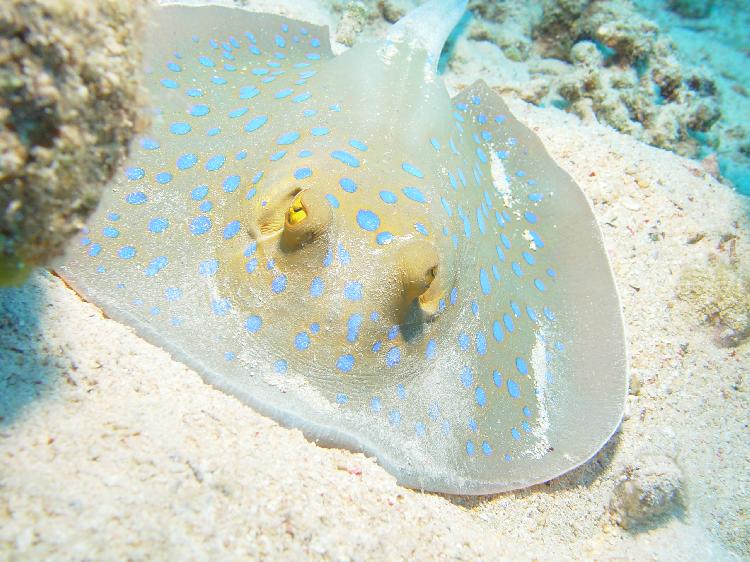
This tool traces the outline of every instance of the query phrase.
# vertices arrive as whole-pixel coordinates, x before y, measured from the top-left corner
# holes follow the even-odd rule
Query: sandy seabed
[[[738,560],[750,557],[750,442],[748,435],[750,344],[721,346],[716,329],[701,320],[700,312],[676,297],[682,273],[691,267],[710,270],[712,261],[738,261],[747,273],[750,255],[747,201],[703,172],[698,164],[554,109],[540,109],[506,97],[514,114],[538,134],[551,154],[587,193],[603,232],[623,304],[631,361],[631,391],[621,429],[595,458],[567,475],[528,489],[486,497],[445,496],[404,489],[372,459],[342,450],[321,448],[202,382],[200,376],[83,301],[52,274],[39,272],[23,287],[0,292],[0,559],[320,559],[343,560],[459,559]],[[664,516],[634,526],[612,500],[619,483],[647,472],[659,489],[660,477],[674,483]],[[452,89],[479,79],[472,59],[451,69],[445,79]],[[314,3],[287,10],[323,22],[331,15]]]

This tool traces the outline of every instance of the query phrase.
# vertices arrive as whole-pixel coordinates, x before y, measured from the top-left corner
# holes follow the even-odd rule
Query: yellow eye
[[[290,225],[295,225],[303,221],[307,216],[301,201],[302,193],[299,193],[293,201],[287,212],[287,220]]]

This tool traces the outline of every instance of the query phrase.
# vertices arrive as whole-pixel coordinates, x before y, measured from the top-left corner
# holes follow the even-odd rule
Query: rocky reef
[[[741,191],[750,192],[750,183],[745,188],[742,169],[750,163],[750,146],[747,133],[734,114],[738,99],[747,94],[738,83],[724,88],[726,71],[717,67],[712,60],[690,56],[672,40],[674,21],[661,24],[642,6],[643,0],[547,0],[538,3],[520,0],[470,0],[469,7],[473,16],[465,21],[465,31],[455,44],[450,63],[457,69],[469,61],[467,43],[480,43],[488,73],[479,68],[472,69],[484,75],[501,76],[501,81],[491,85],[504,94],[513,93],[536,105],[551,105],[576,114],[585,120],[597,120],[646,143],[703,161],[707,172],[730,179]],[[419,2],[412,0],[361,0],[356,3],[356,19],[370,22],[379,17],[391,24]],[[663,14],[668,7],[673,18],[696,25],[708,16],[716,20],[720,2],[695,2],[688,0],[672,0],[654,13]],[[354,10],[350,3],[331,0],[334,10],[342,15],[344,33],[338,41],[351,45],[358,40],[349,22]]]
[[[97,204],[102,186],[110,179],[125,156],[130,141],[139,129],[138,116],[140,93],[136,70],[140,60],[137,41],[145,0],[6,0],[0,4],[0,285],[21,282],[31,269],[58,254],[69,237],[79,230],[87,216]]]

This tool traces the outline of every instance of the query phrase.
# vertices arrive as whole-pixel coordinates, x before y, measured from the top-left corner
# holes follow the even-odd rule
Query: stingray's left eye
[[[325,232],[328,228],[330,220],[330,207],[326,203],[324,197],[318,190],[310,189],[298,192],[286,209],[282,237],[282,248],[287,251],[293,251],[311,242]]]

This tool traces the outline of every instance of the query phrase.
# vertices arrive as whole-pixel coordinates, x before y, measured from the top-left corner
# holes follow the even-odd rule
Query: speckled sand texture
[[[718,327],[703,321],[695,306],[677,298],[683,270],[710,267],[710,258],[748,275],[750,226],[746,201],[704,173],[697,164],[596,125],[586,125],[555,109],[541,109],[507,98],[515,114],[537,132],[558,163],[576,179],[592,201],[610,253],[623,304],[631,354],[632,387],[623,428],[594,460],[553,482],[518,492],[477,498],[430,495],[402,488],[371,459],[341,450],[320,448],[205,384],[199,376],[82,301],[58,279],[46,273],[36,274],[24,288],[0,291],[0,558],[5,559],[312,559],[347,560],[453,559],[520,560],[528,559],[735,560],[750,557],[748,399],[750,344],[746,338],[729,348]],[[453,87],[473,80],[457,67],[447,79]]]

